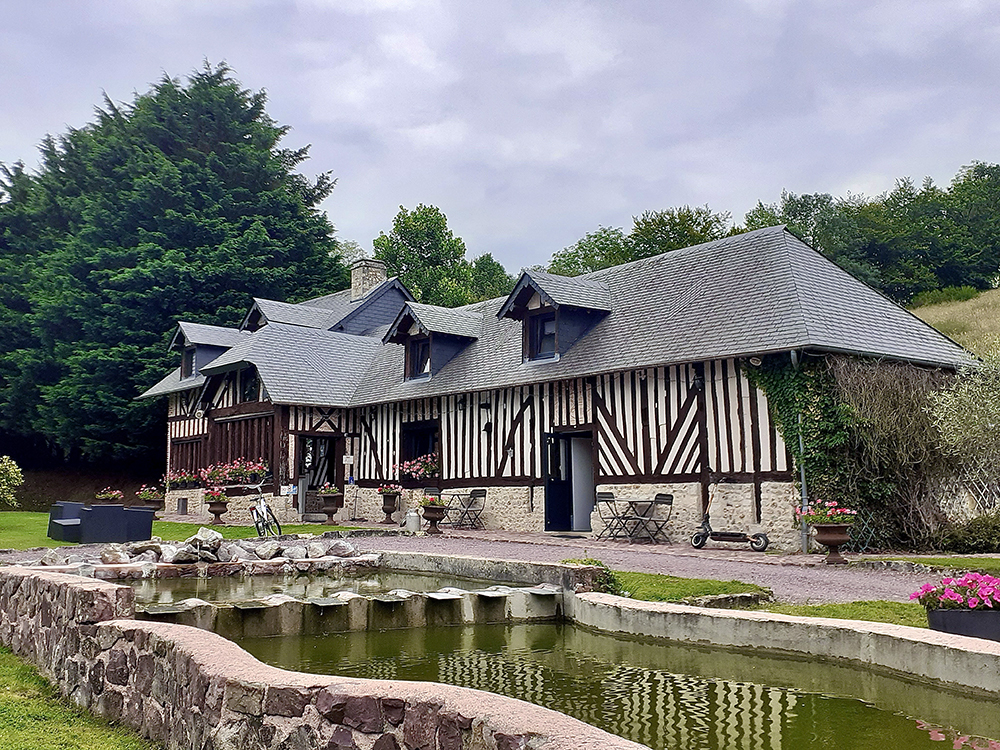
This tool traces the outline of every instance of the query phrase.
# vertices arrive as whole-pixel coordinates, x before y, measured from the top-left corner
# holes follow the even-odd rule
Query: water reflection
[[[417,591],[433,591],[449,586],[470,589],[479,589],[495,585],[495,581],[468,579],[442,575],[405,573],[388,570],[362,571],[350,575],[318,574],[291,576],[272,576],[264,575],[233,577],[146,579],[127,582],[133,587],[139,604],[170,604],[194,597],[211,602],[224,603],[254,600],[278,593],[301,599],[329,597],[341,591],[350,591],[361,594],[376,594],[398,589]]]
[[[439,628],[378,632],[357,632],[318,637],[288,637],[246,640],[240,644],[263,661],[290,669],[377,679],[430,680],[491,691],[559,710],[614,733],[656,748],[767,750],[814,748],[910,750],[941,747],[928,732],[907,715],[989,736],[1000,736],[992,703],[835,665],[615,638],[566,625],[519,625]],[[853,694],[879,704],[878,708],[862,700],[819,694],[824,693]]]

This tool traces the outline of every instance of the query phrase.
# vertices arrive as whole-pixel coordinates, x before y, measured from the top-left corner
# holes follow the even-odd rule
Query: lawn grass
[[[0,748],[30,748],[34,750],[153,750],[158,746],[143,739],[132,730],[112,724],[59,697],[55,690],[38,673],[34,668],[12,654],[8,649],[0,647]]]
[[[928,627],[925,608],[917,602],[867,601],[857,601],[846,603],[832,603],[816,605],[797,605],[770,602],[760,606],[758,610],[790,615],[856,620],[903,625],[924,628]]]
[[[21,550],[39,547],[57,547],[72,546],[73,543],[51,540],[46,536],[48,524],[48,513],[20,511],[5,511],[0,514],[0,549],[14,549]],[[182,541],[194,535],[203,524],[197,524],[154,521],[152,534],[166,541]],[[282,532],[288,534],[308,533],[318,534],[331,530],[344,530],[351,527],[331,526],[316,524],[296,524],[282,527]],[[221,532],[226,539],[235,539],[257,537],[257,532],[253,526],[226,525],[211,527]]]
[[[709,596],[746,593],[767,593],[766,589],[755,585],[736,581],[722,581],[707,579],[681,578],[665,575],[626,571],[613,571],[621,588],[630,598],[645,601],[670,602],[681,602],[689,599]]]
[[[1000,558],[986,557],[953,557],[949,556],[935,557],[922,557],[887,557],[879,559],[907,562],[945,568],[957,571],[976,571],[996,576],[1000,574]]]

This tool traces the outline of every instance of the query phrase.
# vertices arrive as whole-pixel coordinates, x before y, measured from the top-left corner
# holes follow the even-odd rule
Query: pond
[[[265,575],[230,577],[198,577],[145,579],[121,582],[130,585],[135,592],[136,600],[140,606],[170,604],[190,598],[197,598],[214,603],[228,603],[255,600],[277,593],[285,594],[299,599],[326,598],[343,591],[372,595],[399,589],[422,592],[435,591],[444,587],[456,587],[469,590],[482,589],[496,584],[496,581],[462,578],[446,575],[411,573],[381,569],[358,571],[347,574],[333,573],[291,576]]]
[[[902,750],[949,747],[1000,748],[982,737],[1000,737],[1000,719],[993,699],[967,696],[860,669],[825,662],[780,658],[759,652],[745,653],[610,636],[567,624],[488,625],[342,633],[335,635],[242,639],[240,645],[263,662],[291,670],[365,678],[434,681],[495,692],[558,710],[611,732],[661,750],[804,750],[816,748]]]

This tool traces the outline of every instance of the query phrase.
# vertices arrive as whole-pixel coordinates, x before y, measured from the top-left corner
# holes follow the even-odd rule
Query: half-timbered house
[[[763,356],[820,356],[834,351],[953,369],[969,360],[963,349],[808,247],[782,226],[742,234],[572,278],[525,270],[509,296],[451,310],[419,303],[374,260],[361,260],[352,269],[352,289],[296,305],[257,299],[239,329],[180,323],[172,344],[181,354],[181,366],[142,396],[168,396],[169,468],[192,470],[241,457],[266,459],[272,469],[275,501],[289,521],[301,510],[309,491],[326,481],[347,486],[345,516],[378,517],[377,485],[390,482],[450,489],[486,487],[486,525],[516,530],[596,532],[595,491],[609,490],[630,498],[668,491],[676,497],[672,533],[680,538],[697,525],[712,482],[728,481],[712,514],[720,526],[766,530],[778,544],[794,545],[792,461],[770,417],[765,395],[750,384],[744,372]],[[439,477],[418,482],[399,477],[400,463],[432,451],[439,456]]]

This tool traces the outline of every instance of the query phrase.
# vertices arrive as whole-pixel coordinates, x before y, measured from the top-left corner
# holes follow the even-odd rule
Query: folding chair
[[[653,542],[658,540],[666,542],[670,542],[665,530],[664,530],[671,518],[673,506],[673,495],[665,493],[657,493],[654,498],[648,509],[648,516],[645,523],[647,532]],[[666,516],[662,518],[656,516],[657,509],[666,508]]]
[[[596,504],[599,516],[605,526],[596,539],[613,539],[632,538],[626,522],[632,518],[619,513],[614,494],[610,492],[598,492],[596,496]]]
[[[471,528],[485,528],[481,520],[481,516],[484,511],[487,493],[487,489],[473,489],[469,493],[463,504],[460,518],[457,525],[467,525]]]

